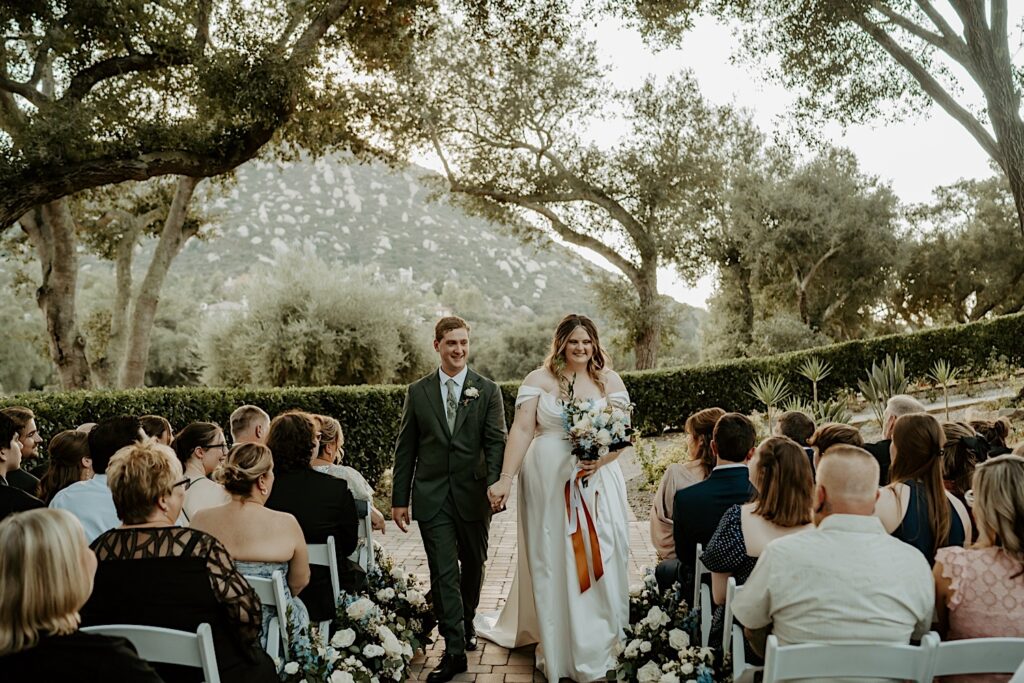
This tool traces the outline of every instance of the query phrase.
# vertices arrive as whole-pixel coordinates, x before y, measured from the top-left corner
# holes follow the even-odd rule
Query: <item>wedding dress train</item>
[[[508,599],[500,613],[478,614],[474,622],[478,635],[510,649],[537,642],[536,664],[552,683],[564,677],[583,683],[603,679],[613,663],[614,649],[628,620],[628,570],[629,540],[626,487],[619,464],[615,461],[596,470],[581,490],[596,533],[604,575],[598,580],[595,576],[596,555],[591,547],[591,531],[586,514],[579,515],[590,587],[582,592],[583,575],[578,574],[579,558],[569,533],[565,485],[572,477],[575,461],[565,434],[558,398],[536,387],[522,386],[517,397],[516,404],[539,397],[537,409],[537,433],[525,457],[518,481],[518,566]],[[625,407],[630,403],[627,392],[614,392],[606,400]]]

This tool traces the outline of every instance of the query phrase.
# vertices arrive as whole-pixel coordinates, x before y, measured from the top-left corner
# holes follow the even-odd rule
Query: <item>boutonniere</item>
[[[461,402],[462,406],[467,406],[470,402],[478,398],[480,393],[478,388],[474,386],[467,386],[463,393],[463,398]]]

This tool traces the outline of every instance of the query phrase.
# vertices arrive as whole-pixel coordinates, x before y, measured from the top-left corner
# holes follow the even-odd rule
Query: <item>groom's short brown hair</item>
[[[448,332],[457,329],[466,329],[467,333],[471,330],[469,325],[463,318],[456,316],[447,316],[440,319],[435,326],[435,341],[440,342]]]

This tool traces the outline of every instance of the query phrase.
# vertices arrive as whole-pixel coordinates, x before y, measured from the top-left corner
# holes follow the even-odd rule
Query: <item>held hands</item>
[[[411,522],[409,507],[392,507],[391,513],[393,521],[403,533],[406,533]]]
[[[488,488],[488,497],[491,505],[492,511],[497,512],[505,508],[508,499],[510,495],[512,481],[510,477],[503,476]]]

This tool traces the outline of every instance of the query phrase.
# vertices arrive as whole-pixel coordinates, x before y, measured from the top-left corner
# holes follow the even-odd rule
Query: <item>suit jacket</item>
[[[748,467],[731,467],[724,469],[715,469],[707,479],[676,492],[674,500],[673,527],[676,555],[681,564],[681,575],[684,579],[693,575],[696,546],[699,543],[706,547],[725,512],[733,505],[747,503],[757,493],[749,480]]]
[[[449,430],[440,391],[439,375],[437,370],[408,386],[394,456],[392,506],[407,507],[412,501],[412,515],[415,520],[430,521],[438,512],[450,494],[460,517],[468,522],[489,518],[491,511],[486,491],[488,486],[499,479],[507,433],[501,392],[497,384],[468,369],[453,431]],[[466,394],[472,387],[480,393],[474,398]]]
[[[47,507],[45,502],[11,485],[5,485],[0,481],[0,521],[12,513]]]
[[[266,502],[268,508],[292,514],[297,520],[308,544],[324,544],[328,536],[334,535],[339,562],[344,566],[344,561],[355,549],[358,539],[358,518],[353,497],[346,481],[309,468],[284,472],[276,476],[271,493]],[[310,582],[299,596],[307,607],[311,620],[315,622],[334,617],[334,598],[328,567],[312,566]]]
[[[21,490],[33,496],[37,495],[39,480],[40,479],[24,469],[9,471],[6,477],[9,485],[13,487]]]
[[[891,443],[891,439],[887,439],[874,443],[868,443],[864,444],[863,448],[873,455],[878,462],[880,467],[879,484],[881,486],[887,485],[889,481],[889,471],[891,463],[890,447]]]

